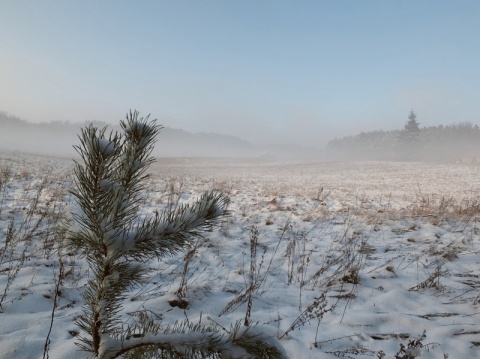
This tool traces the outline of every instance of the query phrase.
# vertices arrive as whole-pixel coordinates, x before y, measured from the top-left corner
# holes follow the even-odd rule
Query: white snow
[[[163,211],[169,202],[190,203],[207,190],[216,189],[229,194],[231,216],[197,242],[188,270],[186,296],[190,306],[185,310],[168,305],[179,288],[186,252],[146,263],[152,271],[144,287],[132,289],[124,306],[125,318],[132,320],[130,314],[143,308],[160,315],[164,324],[186,319],[227,327],[246,316],[246,302],[235,303],[249,284],[251,226],[258,228],[257,278],[265,280],[253,294],[251,321],[265,334],[281,337],[299,317],[304,320],[280,340],[290,358],[373,358],[382,350],[387,358],[393,358],[403,344],[412,355],[423,358],[480,358],[480,230],[477,224],[480,200],[480,167],[470,164],[383,163],[379,162],[285,162],[239,161],[230,163],[203,160],[186,162],[160,161],[153,166],[139,218]],[[6,290],[0,313],[0,358],[41,358],[50,325],[59,263],[51,242],[56,213],[73,204],[73,198],[67,191],[72,182],[72,161],[22,154],[0,153],[0,166],[11,166],[14,175],[0,195],[0,299]],[[86,358],[75,344],[78,329],[74,320],[82,311],[82,290],[91,273],[85,260],[65,254],[65,277],[61,286],[50,338],[49,354],[51,358]],[[49,212],[28,245],[18,242],[12,251],[4,250],[11,217],[19,234],[29,233],[34,219]],[[321,315],[315,307],[308,313],[307,308],[324,292],[333,311]],[[46,183],[31,221],[27,223],[28,209],[45,177]],[[182,192],[170,193],[171,182],[181,183]],[[422,347],[407,348],[409,341],[421,339]],[[24,261],[12,280],[12,271],[24,255]],[[123,244],[124,251],[132,246],[130,236]],[[229,304],[232,309],[219,316]],[[113,340],[105,345],[119,346]],[[186,337],[177,336],[178,344]],[[349,262],[354,268],[345,268]]]
[[[101,138],[97,140],[99,141],[99,147],[101,152],[108,156],[112,155],[114,153],[115,149],[115,142],[105,138]]]

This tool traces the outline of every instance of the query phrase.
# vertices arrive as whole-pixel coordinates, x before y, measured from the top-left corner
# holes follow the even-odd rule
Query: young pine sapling
[[[141,283],[148,270],[147,261],[151,259],[171,255],[183,249],[197,236],[205,232],[208,228],[227,214],[228,197],[216,191],[206,192],[194,204],[179,206],[173,210],[139,219],[141,193],[145,190],[144,181],[148,176],[147,169],[154,159],[151,155],[156,137],[161,128],[156,122],[139,117],[137,111],[128,113],[126,120],[119,123],[124,133],[110,132],[90,126],[82,130],[80,137],[80,145],[75,147],[83,163],[75,163],[75,185],[72,191],[79,208],[66,223],[65,234],[67,245],[87,260],[92,274],[84,292],[84,313],[77,321],[83,332],[79,345],[83,350],[92,353],[94,358],[150,358],[154,357],[173,358],[213,357],[218,358],[241,358],[245,357],[286,358],[283,349],[274,338],[268,337],[255,327],[232,326],[232,331],[225,333],[214,327],[186,322],[179,322],[172,326],[163,326],[154,318],[144,317],[133,324],[127,324],[121,315],[122,305],[128,289]]]

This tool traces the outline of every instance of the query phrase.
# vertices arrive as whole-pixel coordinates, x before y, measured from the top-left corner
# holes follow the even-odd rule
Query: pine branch
[[[219,357],[240,358],[250,357],[279,359],[288,358],[281,346],[277,342],[273,333],[265,334],[264,330],[254,326],[243,327],[239,321],[227,333],[221,332],[215,328],[183,321],[156,333],[150,333],[126,339],[113,340],[109,339],[110,346],[105,348],[102,354],[105,359],[114,359],[129,352],[128,358],[139,358],[143,356],[134,356],[134,354],[145,353],[145,349],[151,352],[161,351],[168,358],[183,358],[204,357],[217,353]]]

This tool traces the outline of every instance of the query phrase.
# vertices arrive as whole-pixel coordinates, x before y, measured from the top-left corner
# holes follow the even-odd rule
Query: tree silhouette
[[[417,121],[417,117],[414,111],[412,110],[409,114],[407,123],[405,125],[402,134],[404,139],[408,142],[418,142],[420,135],[421,130],[420,130],[419,126],[419,122]]]

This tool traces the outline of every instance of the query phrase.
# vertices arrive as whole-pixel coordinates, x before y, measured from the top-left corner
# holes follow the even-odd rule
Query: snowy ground
[[[149,263],[153,273],[145,286],[132,291],[125,305],[125,320],[140,310],[155,312],[166,324],[186,319],[227,327],[246,316],[245,292],[248,286],[251,263],[251,237],[257,238],[255,287],[251,320],[276,333],[291,358],[480,358],[480,235],[477,221],[480,210],[480,168],[472,164],[441,164],[354,162],[279,162],[178,159],[160,159],[152,168],[153,173],[144,198],[144,215],[173,203],[189,201],[205,190],[214,188],[230,193],[232,216],[221,226],[180,256]],[[72,253],[63,255],[63,282],[55,289],[61,266],[54,240],[54,226],[60,213],[74,202],[67,189],[72,185],[72,160],[4,152],[0,156],[0,358],[43,358],[47,337],[49,358],[86,358],[75,345],[78,329],[74,320],[82,311],[82,289],[89,275],[87,264]],[[189,306],[185,309],[170,305],[177,297],[181,288]],[[399,351],[405,345],[410,356]],[[417,348],[408,349],[409,343]]]

